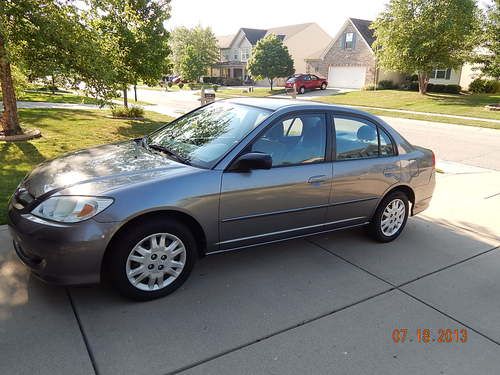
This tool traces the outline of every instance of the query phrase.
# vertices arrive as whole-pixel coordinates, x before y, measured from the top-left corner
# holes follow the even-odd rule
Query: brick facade
[[[317,74],[324,77],[328,77],[328,71],[330,66],[363,66],[367,68],[366,71],[365,85],[372,84],[375,82],[376,76],[376,70],[375,57],[372,51],[365,42],[360,34],[356,30],[351,23],[348,23],[341,33],[339,37],[331,44],[330,48],[322,59],[308,60],[306,68],[308,73]],[[356,34],[356,41],[353,49],[345,49],[341,48],[340,41],[348,31]]]

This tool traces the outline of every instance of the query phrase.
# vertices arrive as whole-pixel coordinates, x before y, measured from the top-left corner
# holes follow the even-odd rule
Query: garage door
[[[361,88],[365,85],[366,67],[362,67],[336,66],[329,67],[328,80],[329,87],[348,88]]]

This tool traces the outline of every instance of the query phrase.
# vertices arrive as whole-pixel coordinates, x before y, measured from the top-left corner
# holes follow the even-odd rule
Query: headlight
[[[113,203],[113,199],[108,198],[81,196],[56,196],[49,198],[33,209],[32,213],[34,216],[59,222],[73,223],[82,221],[90,218],[101,212]]]

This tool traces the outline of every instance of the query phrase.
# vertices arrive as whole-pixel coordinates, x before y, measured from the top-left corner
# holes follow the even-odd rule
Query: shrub
[[[242,84],[242,80],[238,78],[227,78],[223,80],[223,85],[228,86],[241,86]]]
[[[143,108],[136,106],[132,106],[128,108],[127,107],[123,107],[119,106],[121,107],[114,107],[111,109],[112,115],[113,117],[126,118],[142,118],[144,114],[144,112]]]
[[[362,90],[365,91],[371,91],[375,90],[375,85],[373,84],[368,84],[364,86],[363,86]]]
[[[223,83],[224,78],[222,77],[218,77],[204,76],[206,77],[202,77],[203,83],[208,84],[213,84],[222,85]]]
[[[392,89],[396,88],[396,85],[394,85],[393,81],[389,80],[381,80],[378,84],[377,88],[382,90],[387,89]]]
[[[462,89],[460,85],[452,84],[448,84],[450,85],[444,85],[444,92],[449,93],[455,94],[459,94],[460,93]]]
[[[184,85],[184,83],[180,82],[178,84],[179,89],[182,89]]]
[[[500,82],[497,80],[489,80],[478,78],[476,79],[470,83],[469,87],[469,91],[476,93],[495,93],[500,91]]]

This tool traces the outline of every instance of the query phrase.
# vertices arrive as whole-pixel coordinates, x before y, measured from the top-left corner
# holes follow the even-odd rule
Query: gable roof
[[[344,31],[346,27],[349,23],[356,29],[372,53],[373,53],[372,45],[375,40],[374,34],[373,30],[369,27],[373,21],[353,18],[348,18],[344,23],[335,36],[327,46],[324,50],[316,52],[306,58],[306,60],[319,60],[323,59],[337,41]]]
[[[261,29],[241,28],[240,30],[244,33],[248,41],[254,46],[257,42],[259,40],[265,36],[267,32],[267,30]]]
[[[373,21],[353,18],[349,18],[351,22],[352,22],[354,26],[365,40],[370,47],[370,49],[372,45],[375,40],[374,33],[374,29],[373,31],[370,27]]]
[[[302,23],[304,24],[288,25],[284,26],[265,29],[240,28],[240,30],[251,44],[254,45],[261,39],[267,35],[271,34],[275,35],[283,41],[302,31],[314,23]],[[218,44],[219,48],[229,48],[238,34],[223,36],[217,36]]]

